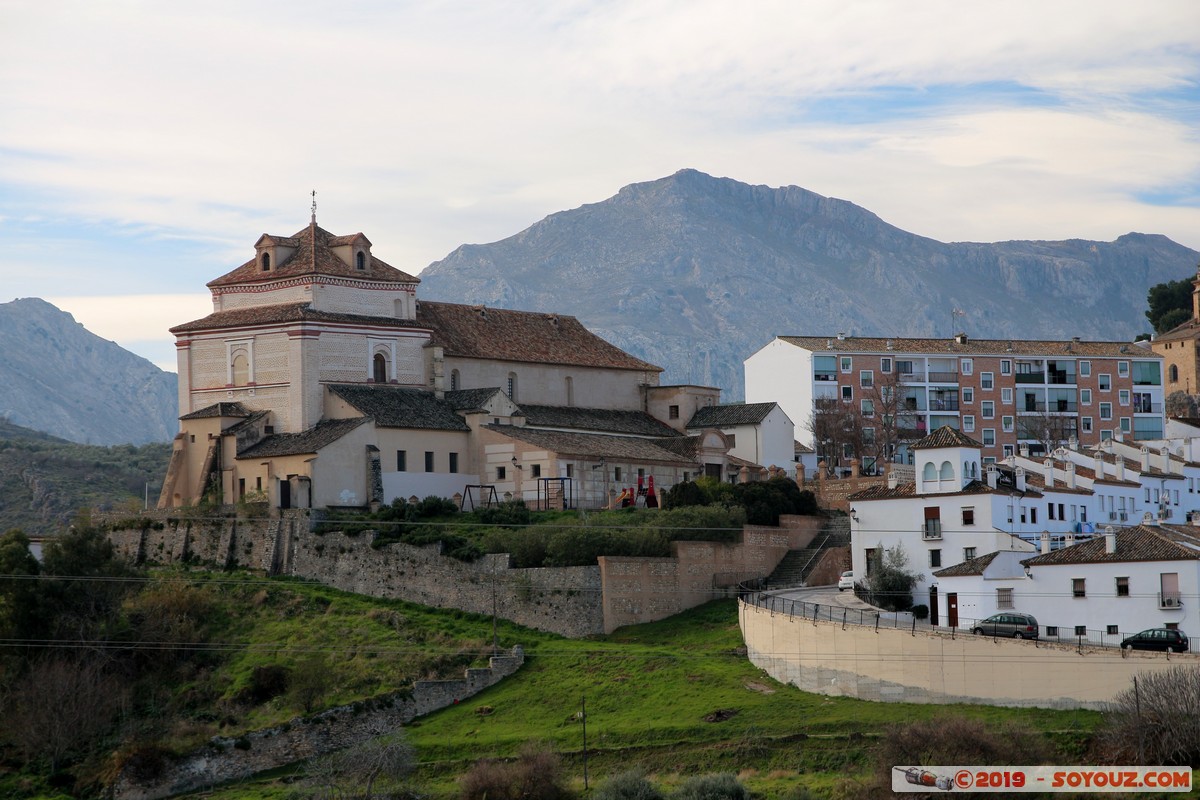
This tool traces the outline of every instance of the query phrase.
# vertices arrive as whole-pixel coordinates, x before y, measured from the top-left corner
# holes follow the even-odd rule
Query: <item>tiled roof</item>
[[[553,364],[660,372],[662,368],[636,358],[590,332],[575,317],[536,312],[517,311],[478,306],[421,301],[418,305],[417,323],[433,330],[432,343],[442,347],[446,356],[542,364]]]
[[[484,405],[498,392],[502,390],[498,387],[482,388],[446,391],[444,395],[445,400],[456,411],[474,411],[483,410]]]
[[[1023,564],[1033,567],[1042,565],[1128,562],[1133,561],[1157,561],[1200,560],[1200,527],[1168,525],[1142,525],[1116,530],[1116,553],[1106,553],[1106,537],[1101,535],[1077,544],[1024,560]]]
[[[697,462],[703,439],[699,436],[680,436],[673,438],[669,437],[655,440],[658,446],[677,455],[682,460],[690,462]]]
[[[942,426],[914,444],[910,449],[926,449],[956,447],[982,448],[982,444],[959,431],[947,426]]]
[[[173,327],[169,331],[175,333],[258,325],[297,322],[336,322],[411,329],[422,327],[411,320],[321,311],[312,309],[308,303],[295,303],[242,308],[213,313],[203,318]]]
[[[257,423],[270,416],[270,412],[265,410],[260,410],[252,413],[246,418],[224,430],[223,433],[227,435],[231,434],[235,435],[239,433],[243,430],[253,426]]]
[[[365,417],[348,419],[326,420],[303,432],[278,434],[266,437],[237,455],[237,459],[251,459],[316,453],[367,421]]]
[[[676,437],[681,435],[671,427],[642,411],[520,404],[520,409],[524,412],[527,426],[545,428],[565,428],[609,433],[661,437]]]
[[[988,494],[1008,494],[1009,490],[1005,487],[991,489],[986,482],[975,480],[969,483],[960,490],[953,492],[929,492],[920,495],[915,492],[915,483],[902,483],[891,489],[885,484],[869,487],[850,495],[847,499],[852,501],[861,500],[879,500],[921,497],[933,497],[956,496]],[[1039,498],[1043,496],[1035,490],[1025,492],[1026,497]]]
[[[688,428],[718,428],[741,425],[754,425],[760,423],[778,405],[772,402],[745,404],[728,404],[709,406],[698,409],[686,426]]]
[[[1188,320],[1172,329],[1164,333],[1156,335],[1152,341],[1156,344],[1160,342],[1190,340],[1200,337],[1200,322],[1193,318]]]
[[[605,459],[637,463],[659,462],[668,464],[692,466],[696,464],[694,458],[683,456],[662,444],[673,440],[656,440],[625,436],[609,436],[585,433],[541,430],[524,427],[497,425],[486,425],[487,429],[563,456],[570,456],[596,460]]]
[[[457,414],[451,404],[424,390],[404,387],[364,384],[335,384],[328,386],[329,391],[341,398],[367,416],[373,418],[378,427],[462,431],[470,431],[469,427],[462,417]]]
[[[794,452],[797,453],[811,454],[815,452],[814,448],[808,446],[797,440],[794,440]]]
[[[1173,473],[1165,473],[1156,467],[1152,466],[1148,469],[1144,469],[1140,461],[1132,459],[1094,447],[1083,451],[1094,459],[1099,458],[1107,464],[1116,464],[1116,460],[1120,458],[1126,471],[1131,471],[1143,476],[1159,479],[1174,479],[1183,480],[1184,476]],[[1106,474],[1105,482],[1110,482],[1116,479]]]
[[[370,244],[361,233],[348,236],[335,236],[313,223],[290,237],[267,237],[275,242],[296,248],[291,255],[267,271],[263,271],[256,258],[207,284],[211,288],[244,284],[262,284],[293,277],[318,274],[344,277],[376,282],[416,284],[419,279],[387,264],[371,255],[363,271],[345,262],[331,251],[333,246],[350,244],[361,237],[365,244]]]
[[[779,340],[816,352],[856,353],[892,355],[914,354],[937,355],[964,355],[1009,357],[1030,356],[1052,356],[1057,355],[1095,357],[1162,358],[1140,343],[1112,342],[1032,340],[1000,340],[968,339],[964,345],[949,339],[895,338],[861,337],[779,336]]]
[[[947,568],[932,572],[933,576],[940,578],[946,577],[975,576],[983,575],[984,571],[999,554],[998,551],[973,558]]]
[[[229,417],[249,417],[251,413],[242,403],[236,402],[220,402],[181,416],[179,420],[189,420],[206,418]]]

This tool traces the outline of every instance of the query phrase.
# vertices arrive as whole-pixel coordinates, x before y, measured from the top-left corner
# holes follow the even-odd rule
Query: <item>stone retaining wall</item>
[[[509,655],[493,657],[487,669],[466,669],[463,680],[417,681],[411,693],[397,693],[295,719],[280,726],[253,732],[238,739],[214,737],[206,747],[169,764],[153,780],[137,781],[124,769],[113,789],[115,800],[152,800],[245,778],[261,772],[359,744],[373,738],[391,733],[415,718],[457,703],[493,685],[516,671],[523,664],[524,656],[521,647],[514,647]]]

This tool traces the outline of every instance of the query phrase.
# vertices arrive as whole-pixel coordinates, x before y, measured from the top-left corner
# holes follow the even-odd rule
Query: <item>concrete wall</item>
[[[257,773],[359,744],[373,738],[392,733],[415,718],[457,703],[493,685],[516,671],[524,662],[523,650],[516,646],[510,655],[491,658],[488,669],[467,669],[462,680],[416,681],[411,692],[397,693],[295,719],[280,726],[253,732],[239,740],[215,736],[206,747],[171,762],[153,780],[137,780],[127,768],[118,777],[112,795],[119,800],[151,800],[245,778]]]
[[[740,624],[750,660],[774,678],[806,691],[871,700],[920,703],[970,703],[1022,707],[1103,709],[1120,691],[1129,688],[1137,673],[1159,671],[1181,663],[1200,664],[1199,656],[1132,652],[1041,643],[933,633],[852,625],[794,617],[744,603],[739,604]]]

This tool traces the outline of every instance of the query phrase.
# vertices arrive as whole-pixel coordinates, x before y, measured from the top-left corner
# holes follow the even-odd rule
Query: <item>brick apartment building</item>
[[[780,336],[745,360],[746,402],[775,400],[795,423],[798,440],[821,451],[807,425],[815,407],[823,403],[851,404],[859,412],[865,431],[872,432],[872,419],[878,419],[879,387],[886,384],[899,394],[895,420],[902,439],[915,440],[946,425],[983,443],[982,462],[993,463],[1028,445],[1032,454],[1044,452],[1047,428],[1061,444],[1075,438],[1085,447],[1113,437],[1138,440],[1163,438],[1163,357],[1140,343],[1079,341],[975,340],[961,334],[951,339],[930,339],[851,337],[839,336]],[[901,447],[897,460],[908,460],[906,448]]]

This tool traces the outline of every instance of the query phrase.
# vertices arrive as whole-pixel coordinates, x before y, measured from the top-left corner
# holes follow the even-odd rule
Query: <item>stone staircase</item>
[[[769,588],[801,587],[824,552],[835,547],[849,547],[851,540],[849,518],[839,516],[829,520],[809,547],[788,552],[766,581]]]

